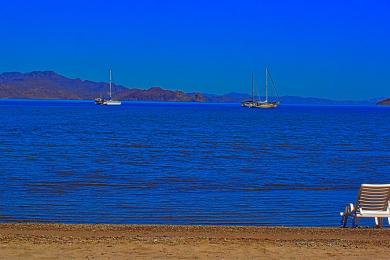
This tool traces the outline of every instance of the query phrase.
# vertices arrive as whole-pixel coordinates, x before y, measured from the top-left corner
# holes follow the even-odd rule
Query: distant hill
[[[303,104],[324,105],[375,105],[378,100],[378,98],[369,99],[365,100],[334,100],[322,98],[306,97],[288,96],[287,96],[280,97],[284,104]]]
[[[291,96],[283,96],[279,98],[283,104],[300,104],[323,105],[374,105],[380,99],[376,98],[367,100],[354,101],[348,100],[334,100],[322,98],[307,97]],[[206,99],[211,102],[229,102],[233,103],[236,102],[240,102],[244,100],[250,100],[251,96],[247,94],[237,93],[231,93],[224,95],[219,95],[205,94]],[[259,98],[264,99],[264,96]],[[272,96],[271,99],[275,99]]]
[[[91,100],[97,97],[103,96],[107,96],[109,87],[108,83],[96,82],[85,80],[68,78],[51,71],[34,71],[36,72],[26,73],[13,72],[0,74],[0,98],[15,98],[38,99],[68,99]],[[123,100],[146,101],[175,101],[202,102],[207,101],[201,93],[185,93],[181,91],[177,91],[165,90],[156,86],[146,90],[130,88],[114,84],[113,87],[113,96],[117,99]]]
[[[383,99],[377,102],[377,105],[390,105],[390,98],[385,98],[387,99]]]
[[[109,83],[77,79],[73,79],[65,77],[52,71],[36,71],[31,73],[9,72],[0,74],[0,98],[51,99],[65,99],[92,100],[97,97],[103,97],[108,95]],[[175,91],[163,89],[159,87],[153,87],[149,89],[128,88],[124,86],[113,84],[113,95],[115,99],[133,101],[166,101],[189,102],[199,102],[238,103],[251,98],[248,94],[236,93],[230,93],[223,95],[219,95],[196,93],[188,93],[178,90]],[[375,104],[380,99],[374,99],[362,101],[340,101],[318,98],[290,96],[282,96],[281,100],[283,104],[307,104],[340,105]],[[388,99],[378,103],[387,105],[390,100]]]

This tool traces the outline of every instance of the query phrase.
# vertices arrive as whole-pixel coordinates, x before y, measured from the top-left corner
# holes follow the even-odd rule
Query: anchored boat
[[[266,67],[265,70],[265,100],[256,100],[255,97],[255,92],[253,72],[252,75],[252,98],[251,100],[242,102],[241,105],[242,107],[255,108],[275,108],[280,104],[278,96],[276,91],[276,87],[274,82],[269,72],[268,67]],[[270,79],[272,83],[273,88],[275,92],[275,96],[277,99],[276,101],[269,101],[268,96],[268,79]]]
[[[112,99],[112,71],[110,68],[109,73],[109,98],[96,98],[95,100],[95,104],[100,105],[121,105],[121,101],[115,100]]]

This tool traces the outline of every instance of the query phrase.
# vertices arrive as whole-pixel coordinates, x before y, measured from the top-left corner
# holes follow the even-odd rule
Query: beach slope
[[[122,259],[145,258],[176,258],[187,259],[222,258],[226,259],[273,258],[360,258],[388,259],[390,251],[390,229],[352,229],[330,228],[295,228],[273,227],[241,227],[219,226],[163,226],[125,225],[74,225],[52,224],[0,224],[0,259],[16,258],[21,259],[68,258],[109,258]]]

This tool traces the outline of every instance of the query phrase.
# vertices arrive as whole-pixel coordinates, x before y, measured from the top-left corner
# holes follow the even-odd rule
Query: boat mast
[[[266,65],[265,72],[265,81],[266,89],[265,102],[268,102],[268,68]]]
[[[109,73],[109,84],[110,90],[109,95],[111,101],[112,95],[112,71],[110,68]]]
[[[254,74],[252,71],[252,102],[254,102]]]

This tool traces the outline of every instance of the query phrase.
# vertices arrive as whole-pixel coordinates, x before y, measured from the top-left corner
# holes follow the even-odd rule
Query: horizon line
[[[252,95],[250,93],[242,92],[238,92],[234,91],[221,93],[205,92],[198,91],[194,90],[186,92],[180,89],[174,89],[160,85],[156,84],[157,85],[152,85],[148,88],[144,88],[135,86],[127,86],[122,84],[118,84],[113,81],[113,85],[115,85],[129,89],[149,90],[153,88],[160,88],[164,90],[176,91],[180,91],[184,93],[199,93],[205,95],[225,96],[230,94],[247,95],[250,97]],[[293,97],[306,98],[325,99],[331,101],[336,101],[340,102],[347,101],[357,102],[362,101],[376,100],[379,101],[388,98],[387,96],[372,96],[365,99],[345,98],[335,98],[324,96],[297,95],[289,94],[281,95],[279,97]],[[88,79],[84,79],[80,77],[71,77],[58,72],[54,70],[33,70],[28,72],[14,71],[4,71],[0,73],[0,75],[11,73],[29,74],[34,73],[53,73],[66,78],[75,80],[88,81],[92,82],[99,83],[109,84],[109,81],[96,81]],[[262,95],[258,95],[259,97],[263,97]]]

